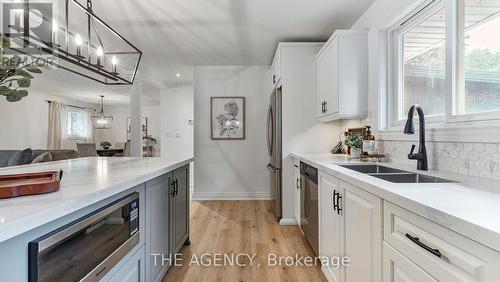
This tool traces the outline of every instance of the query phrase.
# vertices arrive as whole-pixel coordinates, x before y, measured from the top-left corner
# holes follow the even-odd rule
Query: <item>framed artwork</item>
[[[241,140],[245,139],[245,97],[211,97],[211,140]]]
[[[142,119],[142,136],[143,138],[147,136],[148,134],[148,118],[144,117]],[[131,139],[131,118],[129,117],[128,116],[127,121],[127,141],[130,141]]]

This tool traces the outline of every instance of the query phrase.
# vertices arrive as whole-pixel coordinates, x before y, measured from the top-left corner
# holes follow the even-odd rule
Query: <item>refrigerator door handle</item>
[[[274,133],[273,122],[272,111],[272,107],[273,106],[269,105],[267,119],[267,140],[268,150],[269,156],[272,156],[273,152],[273,145]]]

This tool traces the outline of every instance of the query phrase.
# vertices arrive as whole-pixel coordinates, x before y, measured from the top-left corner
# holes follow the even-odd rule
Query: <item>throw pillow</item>
[[[46,152],[42,154],[41,154],[34,159],[33,160],[31,163],[32,164],[43,163],[47,162],[51,162],[53,159],[52,154],[50,152]]]
[[[31,148],[28,148],[13,155],[9,160],[7,165],[10,166],[14,166],[23,165],[31,163],[32,156],[32,152]]]

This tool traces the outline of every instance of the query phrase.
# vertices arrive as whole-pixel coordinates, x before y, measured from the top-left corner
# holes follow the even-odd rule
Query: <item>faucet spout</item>
[[[413,121],[415,109],[419,117],[419,146],[418,153],[415,154],[414,151],[415,146],[413,144],[411,152],[408,154],[408,158],[413,160],[417,160],[417,170],[428,170],[428,161],[425,143],[425,115],[423,110],[420,105],[416,104],[409,108],[408,117],[404,130],[404,134],[415,134],[414,122]]]

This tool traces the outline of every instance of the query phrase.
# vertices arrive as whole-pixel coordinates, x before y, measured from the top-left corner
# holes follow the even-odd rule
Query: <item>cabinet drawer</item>
[[[440,225],[434,223],[409,211],[388,202],[384,202],[384,240],[397,250],[439,281],[494,281],[500,277],[500,254],[489,248],[450,230]]]
[[[383,281],[390,282],[435,282],[439,281],[435,279],[415,264],[405,257],[400,253],[384,242],[383,245],[383,263],[384,267],[383,272]]]

